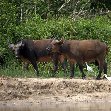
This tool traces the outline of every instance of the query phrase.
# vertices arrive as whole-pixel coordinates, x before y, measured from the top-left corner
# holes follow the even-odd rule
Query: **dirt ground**
[[[54,78],[45,79],[37,78],[14,78],[4,77],[0,77],[0,104],[6,104],[11,103],[18,104],[27,103],[34,104],[49,103],[53,104],[57,103],[76,102],[85,102],[104,101],[110,101],[111,103],[111,81],[105,80],[98,80],[90,79],[92,80],[86,79],[88,80],[76,79],[72,79]]]

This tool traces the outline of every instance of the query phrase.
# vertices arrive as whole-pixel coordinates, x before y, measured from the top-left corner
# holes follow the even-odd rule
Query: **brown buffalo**
[[[78,64],[80,69],[82,73],[82,78],[84,79],[86,76],[83,71],[83,63],[93,61],[97,60],[96,61],[98,62],[99,66],[99,73],[97,77],[97,79],[100,79],[101,75],[101,74],[104,68],[104,73],[107,73],[107,66],[105,61],[105,57],[108,51],[108,48],[106,44],[102,42],[101,42],[98,40],[63,40],[59,41],[57,40],[53,40],[46,49],[50,52],[56,53],[54,52],[59,53],[60,53],[65,56],[68,60],[70,64],[71,77],[75,76],[74,75],[74,64],[76,63]]]
[[[29,40],[25,39],[21,41],[16,44],[10,44],[9,47],[14,53],[16,57],[16,58],[20,58],[24,63],[24,67],[28,68],[27,67],[30,62],[33,66],[35,70],[37,75],[39,74],[37,63],[40,62],[49,62],[53,61],[54,63],[54,74],[57,70],[58,66],[58,62],[59,60],[62,64],[65,71],[64,58],[65,57],[60,54],[56,53],[52,54],[53,53],[47,53],[46,47],[51,43],[52,39],[38,40]]]

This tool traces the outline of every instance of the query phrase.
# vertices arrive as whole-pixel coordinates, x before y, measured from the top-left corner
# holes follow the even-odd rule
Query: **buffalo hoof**
[[[70,79],[73,79],[75,77],[71,76],[70,75]]]
[[[101,78],[99,77],[97,77],[96,80],[101,80]]]
[[[86,80],[86,77],[82,77],[83,80]]]
[[[82,76],[82,79],[85,80],[86,79],[86,75]]]

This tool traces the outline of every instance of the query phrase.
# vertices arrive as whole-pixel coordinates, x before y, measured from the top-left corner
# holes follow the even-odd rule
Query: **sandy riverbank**
[[[85,102],[104,101],[111,101],[111,81],[103,80],[92,80],[72,79],[54,78],[45,79],[35,78],[13,78],[1,77],[0,80],[0,104],[12,104],[19,105],[25,103],[28,105],[29,104],[42,104],[46,103],[53,104],[64,103],[81,102]]]

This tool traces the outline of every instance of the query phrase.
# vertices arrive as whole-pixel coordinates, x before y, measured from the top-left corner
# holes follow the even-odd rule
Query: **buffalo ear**
[[[23,43],[21,45],[23,48],[25,44]]]
[[[63,44],[63,40],[58,41],[60,40],[55,40],[55,38],[52,42],[52,44],[57,45],[55,44],[59,45]]]
[[[25,43],[24,45],[23,41],[20,42],[22,43],[18,44],[22,47],[24,47]]]
[[[60,45],[62,45],[64,43],[62,38],[58,43]]]
[[[9,47],[11,49],[15,48],[14,47],[14,44],[9,44],[8,48]]]

